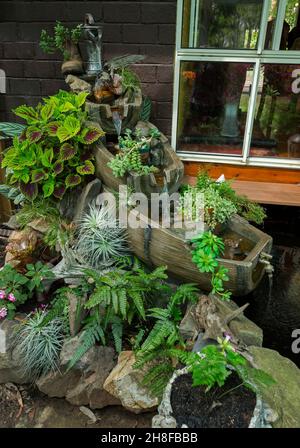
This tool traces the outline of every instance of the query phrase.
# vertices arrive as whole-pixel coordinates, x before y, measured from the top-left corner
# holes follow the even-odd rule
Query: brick
[[[6,75],[6,77],[20,77],[24,76],[24,69],[23,62],[18,60],[14,61],[0,61],[0,69],[4,70]]]
[[[55,62],[53,61],[25,61],[24,64],[24,76],[27,78],[55,78],[56,76],[56,69]]]
[[[15,41],[17,33],[17,24],[12,22],[2,22],[4,23],[0,23],[0,41],[5,42]]]
[[[171,135],[172,123],[171,119],[160,119],[156,118],[153,120],[153,124],[155,124],[161,132],[167,136],[169,139]]]
[[[128,24],[123,26],[123,42],[126,43],[155,43],[158,41],[158,30],[157,25],[143,25],[139,24],[139,25]]]
[[[173,25],[159,25],[159,35],[158,39],[160,44],[171,44],[175,45],[175,43],[176,37],[175,39],[176,32],[176,28],[175,24]]]
[[[112,42],[113,43],[118,43],[122,42],[122,27],[121,25],[111,24],[106,24],[104,28],[103,38],[103,42],[108,43]]]
[[[156,117],[166,119],[164,118],[171,119],[172,119],[172,103],[170,102],[157,102],[156,107]]]
[[[43,22],[43,23],[34,24],[30,23],[19,23],[18,32],[18,37],[21,41],[30,42],[39,42],[42,29],[44,29],[50,33],[52,33],[53,28],[55,24],[54,22],[52,23]]]
[[[163,83],[172,83],[173,81],[174,71],[173,66],[169,65],[159,65],[157,68],[157,81]]]
[[[4,44],[4,48],[3,55],[5,59],[33,59],[35,56],[35,48],[34,44],[30,43],[19,42],[16,42],[12,43],[6,43]]]
[[[62,20],[71,21],[78,21],[78,23],[83,23],[85,14],[90,13],[92,14],[96,23],[102,21],[103,15],[103,11],[102,2],[98,1],[69,1],[64,3],[64,11],[63,15],[64,19]]]
[[[150,3],[142,3],[141,9],[142,15],[141,17],[142,23],[176,23],[176,2],[170,3]]]
[[[45,79],[41,80],[41,94],[44,96],[54,95],[60,89],[64,90],[68,90],[68,87],[64,81],[65,80],[48,79]]]
[[[11,78],[12,79],[9,79],[8,87],[9,85],[8,92],[9,94],[20,95],[40,95],[41,91],[40,85],[40,81],[36,79],[25,79]]]
[[[131,67],[133,70],[139,77],[142,82],[149,83],[155,83],[156,81],[156,66],[148,64],[136,64]]]
[[[135,23],[140,21],[140,2],[134,2],[127,3],[119,2],[116,6],[116,2],[108,2],[110,3],[105,2],[103,5],[103,17],[105,22],[122,23]]]
[[[140,53],[146,55],[145,63],[162,64],[172,64],[174,61],[175,51],[175,47],[170,45],[140,45]]]
[[[113,43],[109,44],[104,44],[103,47],[103,56],[104,60],[108,60],[113,57],[122,55],[127,54],[140,54],[140,49],[139,45],[131,44],[118,44]]]
[[[152,100],[157,101],[172,101],[173,92],[172,85],[170,84],[158,84],[146,83],[142,83],[142,88],[145,95],[149,96]]]
[[[36,59],[39,60],[59,60],[62,62],[63,57],[59,50],[55,51],[56,52],[52,54],[48,54],[43,51],[40,47],[39,43],[37,43],[33,46],[35,47]]]

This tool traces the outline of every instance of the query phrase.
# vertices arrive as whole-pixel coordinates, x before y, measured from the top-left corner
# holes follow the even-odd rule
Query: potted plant
[[[78,45],[82,32],[83,25],[80,24],[73,28],[64,27],[61,22],[57,21],[54,30],[54,36],[49,35],[46,30],[42,30],[40,38],[40,46],[44,52],[49,54],[53,53],[58,49],[62,53],[64,60],[62,67],[62,72],[64,75],[69,74],[83,74],[83,63]]]

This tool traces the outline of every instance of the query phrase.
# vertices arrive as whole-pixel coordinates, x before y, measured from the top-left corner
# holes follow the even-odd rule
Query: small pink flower
[[[5,308],[1,308],[0,311],[0,319],[4,319],[6,317],[7,313],[7,309]]]
[[[8,300],[11,302],[15,302],[16,300],[15,296],[13,295],[15,294],[10,293],[8,296]]]
[[[4,290],[0,290],[0,299],[5,299],[6,295],[5,291]]]

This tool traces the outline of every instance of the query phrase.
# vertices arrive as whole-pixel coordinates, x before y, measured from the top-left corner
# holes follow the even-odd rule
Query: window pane
[[[182,48],[217,48],[240,49],[255,49],[257,45],[258,36],[263,4],[263,0],[184,0],[183,21]]]
[[[268,64],[264,64],[261,71],[259,83],[259,92],[257,100],[255,118],[251,143],[250,156],[261,157],[275,157],[300,158],[300,78],[295,78],[296,74],[293,70],[297,70],[300,75],[300,65]]]
[[[180,85],[178,111],[177,150],[220,155],[220,154],[241,155],[243,143],[250,91],[253,75],[253,64],[226,62],[182,62],[180,70]]]
[[[279,45],[279,50],[300,50],[300,23],[298,26],[299,8],[299,0],[288,0]],[[265,49],[272,49],[272,45],[274,37],[275,31],[275,27],[278,9],[279,0],[272,0],[267,29],[265,45]]]

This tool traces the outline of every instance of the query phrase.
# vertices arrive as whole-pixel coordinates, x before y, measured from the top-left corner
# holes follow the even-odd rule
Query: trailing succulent
[[[44,198],[52,197],[61,200],[68,188],[73,188],[84,182],[85,177],[94,173],[93,155],[91,149],[91,145],[105,134],[100,128],[88,122],[84,106],[87,94],[83,93],[77,94],[61,91],[57,94],[45,99],[35,108],[24,105],[18,107],[13,111],[16,115],[26,120],[27,126],[20,136],[13,139],[13,146],[6,151],[1,165],[6,171],[8,184],[19,187],[21,192],[30,200],[34,200],[38,194],[42,194]]]
[[[160,133],[156,128],[149,130],[149,137],[144,137],[139,130],[136,130],[134,135],[130,129],[126,129],[124,137],[119,136],[119,144],[120,152],[107,164],[112,170],[114,177],[122,177],[131,171],[141,175],[157,171],[157,168],[151,165],[143,164],[141,154],[146,151],[150,150],[152,139],[160,137]]]

